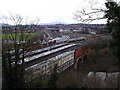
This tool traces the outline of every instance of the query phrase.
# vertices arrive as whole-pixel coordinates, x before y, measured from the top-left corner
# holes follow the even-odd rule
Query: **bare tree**
[[[85,22],[89,23],[94,21],[97,20],[105,19],[104,15],[105,9],[106,11],[105,5],[102,4],[104,3],[101,3],[95,0],[89,0],[88,3],[87,7],[86,4],[84,8],[83,6],[81,9],[75,11],[74,15],[74,19],[80,22],[81,20],[81,22]]]
[[[119,4],[120,2],[118,2],[120,0],[87,0],[85,1],[89,3],[86,5],[84,6],[86,7],[82,7],[82,8],[75,11],[74,14],[74,19],[78,21],[79,22],[91,23],[92,22],[98,20],[104,20],[108,19],[105,17],[105,13],[107,9],[105,5],[105,3],[110,2],[117,2]]]
[[[5,26],[2,26],[3,37],[2,40],[3,41],[2,44],[3,48],[2,46],[2,58],[3,74],[3,88],[20,88],[24,87],[25,82],[24,77],[24,72],[25,72],[24,68],[25,60],[24,62],[25,54],[26,52],[25,47],[29,45],[27,44],[30,44],[29,40],[31,35],[33,35],[31,34],[37,30],[36,26],[38,22],[32,21],[29,24],[28,21],[24,20],[24,18],[19,15],[11,15],[10,17],[6,17],[2,18],[2,22],[6,24]],[[9,23],[11,24],[13,25],[9,25]]]

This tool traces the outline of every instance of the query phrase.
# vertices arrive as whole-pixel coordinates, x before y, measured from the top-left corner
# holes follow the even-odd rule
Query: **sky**
[[[89,5],[90,0],[0,0],[0,16],[9,16],[9,14],[19,14],[24,17],[29,17],[31,19],[39,18],[40,19],[40,23],[53,23],[58,22],[58,23],[62,22],[67,23],[82,23],[80,22],[79,22],[73,19],[74,18],[74,14],[73,14],[75,11],[84,7],[88,7]],[[105,23],[105,20],[101,20],[103,21],[95,21],[92,23]],[[103,3],[106,1],[104,0],[98,0],[101,1]],[[99,4],[98,5],[99,7]]]

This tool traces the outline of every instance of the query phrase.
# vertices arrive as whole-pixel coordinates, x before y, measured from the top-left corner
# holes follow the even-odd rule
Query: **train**
[[[63,36],[61,37],[57,37],[51,40],[45,41],[38,45],[36,45],[25,48],[25,50],[34,50],[39,48],[43,48],[44,47],[53,45],[63,43],[69,42],[78,41],[86,40],[86,38],[85,37],[73,38],[71,40],[69,36]]]
[[[80,38],[75,38],[69,39],[69,42],[79,41],[86,40],[86,37],[78,37]]]
[[[34,50],[45,47],[49,45],[49,46],[52,45],[59,44],[55,42],[57,41],[49,41],[47,42],[42,42],[41,44],[37,45],[33,45],[25,48],[25,50]]]

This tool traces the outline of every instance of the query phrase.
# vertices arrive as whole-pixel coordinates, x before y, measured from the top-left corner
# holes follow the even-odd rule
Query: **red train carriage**
[[[25,50],[34,50],[45,47],[49,45],[57,44],[56,43],[56,41],[50,41],[50,42],[37,45],[35,45],[25,48]]]

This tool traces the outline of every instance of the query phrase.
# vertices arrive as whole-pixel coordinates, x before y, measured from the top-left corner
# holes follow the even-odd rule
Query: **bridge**
[[[80,62],[83,63],[84,57],[87,55],[88,51],[88,46],[86,45],[84,46],[79,48],[75,50],[74,55],[74,61],[75,61],[74,65],[75,63],[74,68],[77,69],[78,61],[82,61]]]

